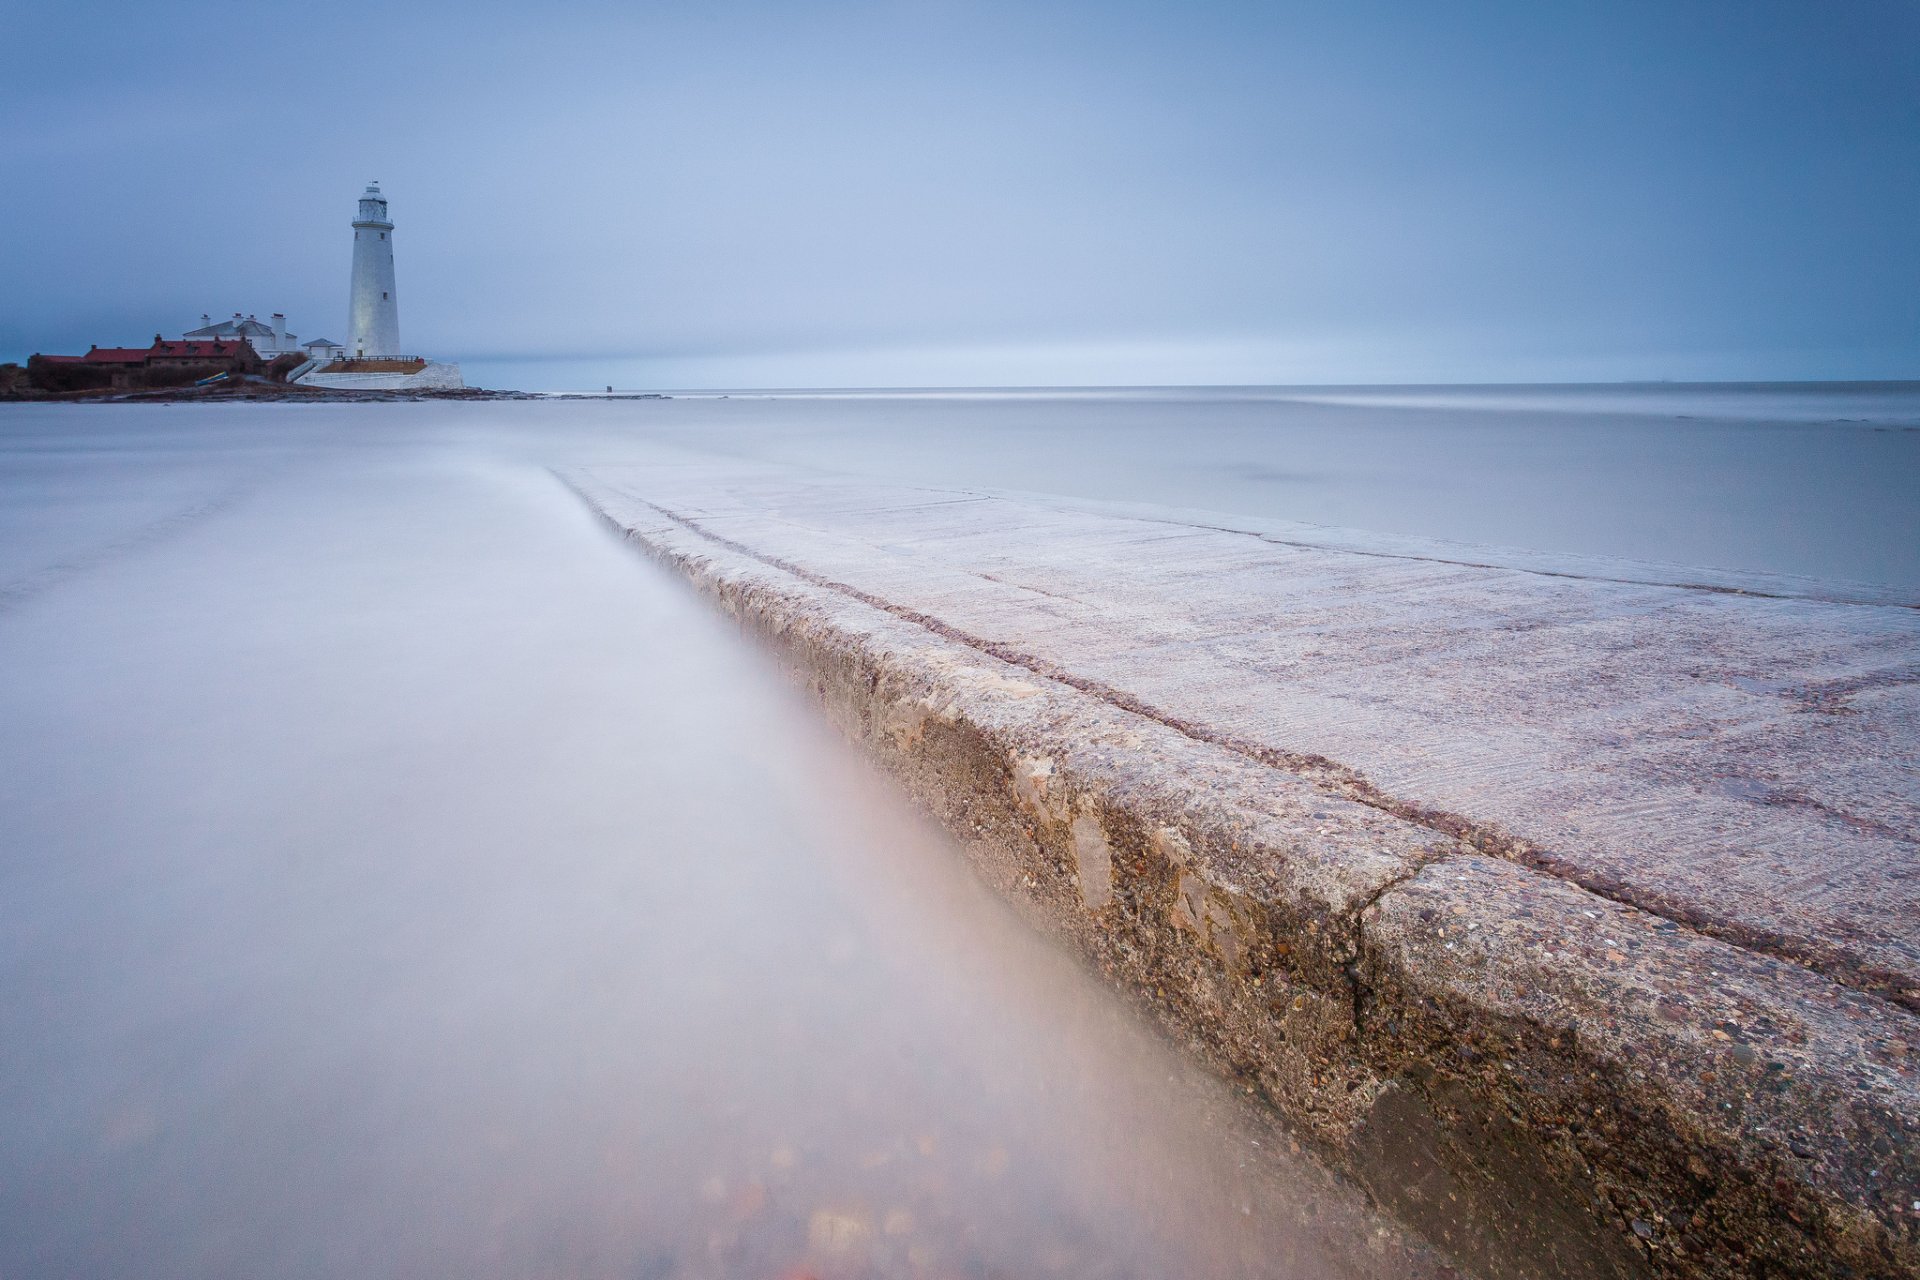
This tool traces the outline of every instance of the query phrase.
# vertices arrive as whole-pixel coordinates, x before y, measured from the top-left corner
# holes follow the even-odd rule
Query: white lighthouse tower
[[[294,378],[303,385],[346,390],[444,390],[464,387],[459,364],[405,354],[400,342],[392,240],[393,227],[385,198],[376,182],[369,183],[359,201],[354,237],[347,345],[343,354],[335,344],[319,341],[306,344],[311,359]],[[369,367],[340,362],[340,353],[349,361],[361,358],[383,362]]]
[[[369,184],[360,198],[357,217],[353,223],[355,240],[352,264],[348,351],[352,358],[377,358],[403,355],[400,344],[392,241],[393,225],[388,218],[388,205],[376,181]]]

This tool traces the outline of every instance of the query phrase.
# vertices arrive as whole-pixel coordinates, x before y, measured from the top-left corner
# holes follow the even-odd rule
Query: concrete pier
[[[837,722],[940,818],[1007,897],[1134,992],[1199,1053],[1270,1100],[1301,1134],[1470,1270],[1495,1276],[1914,1275],[1920,1258],[1920,610],[1869,593],[1608,566],[1438,554],[1410,544],[1367,546],[1173,512],[1097,510],[1050,498],[874,484],[773,468],[706,464],[579,468],[563,475],[610,523],[767,639]]]

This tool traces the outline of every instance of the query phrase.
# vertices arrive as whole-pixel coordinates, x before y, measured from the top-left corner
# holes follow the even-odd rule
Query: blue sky
[[[193,20],[193,6],[27,2],[8,11],[23,52],[0,85],[8,144],[0,233],[9,248],[0,303],[0,359],[178,333],[203,313],[286,311],[300,335],[343,338],[353,200],[376,177],[392,199],[405,344],[533,385],[716,386],[1920,377],[1920,7],[1910,3],[1264,4],[870,2],[815,4],[327,4]]]

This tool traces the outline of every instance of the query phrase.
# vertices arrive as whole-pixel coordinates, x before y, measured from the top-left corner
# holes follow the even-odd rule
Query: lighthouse
[[[321,339],[305,344],[309,360],[294,377],[301,385],[348,390],[447,390],[465,387],[459,364],[407,354],[400,342],[392,237],[394,227],[388,216],[388,203],[377,182],[369,183],[360,197],[355,221],[347,342],[345,348]]]
[[[360,198],[354,228],[348,350],[352,358],[377,358],[403,355],[400,344],[392,241],[393,225],[388,216],[388,205],[376,181],[369,184]]]

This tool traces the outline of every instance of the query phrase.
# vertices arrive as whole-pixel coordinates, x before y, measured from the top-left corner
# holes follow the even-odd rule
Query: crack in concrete
[[[970,571],[975,576],[1003,586],[1053,599],[1062,600],[1070,603],[1085,605],[1077,597],[1014,581],[995,574],[981,571]]]
[[[1527,574],[1535,576],[1633,586],[1651,586],[1760,599],[1799,600],[1854,607],[1893,608],[1920,611],[1920,602],[1897,600],[1863,600],[1811,592],[1771,591],[1759,588],[1689,581],[1675,577],[1631,577],[1481,560],[1347,546],[1200,522],[1128,512],[1120,518],[1251,538],[1272,545],[1337,554]],[[1053,509],[1075,511],[1075,507]]]
[[[1350,1014],[1357,1042],[1363,1043],[1368,1031],[1366,1009],[1369,988],[1358,970],[1365,953],[1365,915],[1388,894],[1415,879],[1430,868],[1452,860],[1456,855],[1450,851],[1433,849],[1417,859],[1405,870],[1387,879],[1354,908],[1347,922],[1350,932],[1351,957],[1343,968],[1343,975],[1348,985],[1351,1004]]]
[[[1537,566],[1520,566],[1481,561],[1344,547],[1333,547],[1302,540],[1287,539],[1268,534],[1250,534],[1269,544],[1376,558],[1402,560],[1525,574],[1544,577],[1625,585],[1647,586],[1760,599],[1803,600],[1844,606],[1920,610],[1920,603],[1893,601],[1875,602],[1807,594],[1800,594],[1681,580],[1669,581],[1549,569]]]

